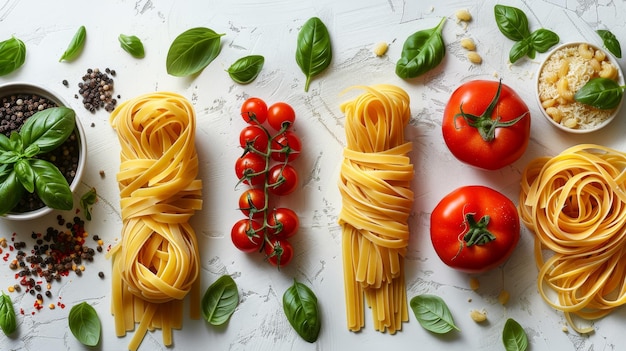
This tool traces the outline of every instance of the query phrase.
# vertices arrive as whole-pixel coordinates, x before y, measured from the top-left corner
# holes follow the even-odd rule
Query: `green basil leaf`
[[[217,57],[221,50],[221,37],[226,34],[219,34],[209,28],[197,27],[188,30],[180,34],[172,43],[167,54],[166,65],[167,73],[174,76],[182,77],[192,75],[201,71]]]
[[[22,153],[24,151],[23,148],[23,143],[21,135],[17,132],[16,131],[12,131],[9,138],[11,143],[11,149],[18,153]]]
[[[0,215],[3,215],[9,212],[18,204],[24,193],[24,189],[17,178],[14,168],[8,168],[0,167],[0,169],[5,169],[1,172],[0,183],[0,200]]]
[[[71,61],[78,57],[82,51],[85,44],[86,36],[86,30],[85,26],[80,26],[68,46],[68,47],[61,57],[60,56],[59,62],[64,61]]]
[[[528,56],[533,50],[530,36],[529,37],[515,43],[511,48],[509,54],[509,60],[512,64],[516,62],[523,57]]]
[[[13,333],[17,328],[17,324],[16,317],[14,309],[13,304],[9,296],[2,292],[2,295],[0,297],[0,327],[5,335],[9,335]]]
[[[617,82],[607,78],[594,78],[589,81],[575,93],[574,98],[578,102],[595,107],[595,108],[608,110],[616,108],[619,104],[623,96],[624,87],[619,86]]]
[[[560,39],[557,34],[549,30],[544,28],[540,28],[533,32],[530,37],[531,38],[532,46],[537,52],[543,53],[549,50],[550,48],[559,43]]]
[[[305,92],[308,92],[310,81],[313,77],[319,74],[323,71],[330,65],[332,58],[332,48],[330,35],[324,23],[318,17],[312,17],[305,23],[298,33],[296,53],[295,57],[298,65],[306,77]]]
[[[35,189],[37,194],[45,205],[54,209],[69,210],[73,209],[73,198],[71,190],[64,176],[55,165],[47,161],[39,159],[29,159],[30,163],[35,175]]]
[[[85,214],[85,219],[90,221],[92,217],[91,216],[91,206],[97,202],[97,194],[96,189],[92,187],[91,189],[81,196],[80,203],[81,207],[83,210]]]
[[[0,133],[0,151],[14,151],[13,149],[13,145],[12,145],[10,140],[7,136],[2,133]]]
[[[494,5],[494,11],[496,23],[501,33],[511,40],[516,41],[520,41],[530,36],[528,20],[526,14],[521,10],[514,7],[502,5]]]
[[[523,351],[527,350],[528,346],[528,341],[527,336],[524,330],[518,322],[513,319],[509,318],[506,322],[503,329],[502,338],[504,345],[506,351]]]
[[[132,56],[136,58],[141,58],[145,57],[145,52],[143,44],[137,36],[133,35],[128,35],[120,34],[118,38],[122,48]]]
[[[15,163],[22,158],[20,154],[14,151],[8,151],[0,153],[0,164],[13,164]]]
[[[23,144],[27,147],[32,144],[38,145],[40,153],[50,152],[60,146],[71,134],[75,127],[75,111],[66,107],[54,107],[37,112],[27,119],[20,131]]]
[[[4,41],[0,42],[0,76],[6,75],[18,69],[24,64],[26,55],[26,47],[24,43],[19,39],[13,37]]]
[[[598,30],[596,31],[603,41],[604,47],[608,50],[615,56],[620,59],[622,56],[620,43],[616,36],[611,32],[607,30]]]
[[[201,302],[202,312],[204,319],[209,323],[216,326],[224,324],[234,312],[239,302],[238,288],[232,277],[228,275],[223,275],[212,284],[209,287],[205,293]]]
[[[229,67],[227,71],[232,80],[240,84],[246,84],[250,83],[256,79],[262,69],[264,62],[264,57],[260,55],[249,55],[241,58],[237,60]]]
[[[455,324],[451,313],[446,303],[439,297],[434,295],[424,294],[413,297],[410,302],[410,305],[418,321],[423,328],[437,334],[445,334],[455,329],[459,330]]]
[[[21,159],[16,162],[14,167],[17,177],[19,181],[26,191],[33,193],[35,189],[34,180],[35,177],[34,172],[28,160]]]
[[[312,343],[317,340],[321,326],[321,320],[318,309],[317,298],[313,291],[307,286],[294,280],[294,284],[286,290],[283,296],[283,310],[290,324],[302,338],[308,342]]]
[[[69,313],[68,320],[69,328],[76,339],[86,346],[95,346],[99,344],[101,333],[101,323],[96,311],[92,306],[85,302],[82,302],[72,307]]]
[[[418,77],[423,74],[439,65],[445,55],[445,45],[441,34],[445,16],[436,27],[429,29],[419,31],[409,36],[404,43],[400,59],[397,61],[395,71],[400,78],[406,79]]]

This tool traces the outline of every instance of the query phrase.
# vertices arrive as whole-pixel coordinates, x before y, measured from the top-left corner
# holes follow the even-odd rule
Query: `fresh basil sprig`
[[[502,335],[502,340],[506,351],[523,351],[527,350],[528,346],[528,342],[527,335],[524,330],[518,322],[513,319],[509,318],[505,323]]]
[[[11,37],[11,38],[4,41],[0,42],[0,76],[6,75],[16,70],[24,64],[25,60],[26,52],[26,48],[24,43],[19,39],[15,37]]]
[[[241,58],[235,61],[227,70],[228,73],[232,80],[240,84],[248,84],[255,80],[261,71],[264,64],[264,57],[260,55],[250,55]]]
[[[118,40],[122,48],[132,56],[136,58],[141,58],[145,57],[145,52],[144,47],[142,41],[138,37],[134,35],[129,35],[121,34],[118,36]]]
[[[82,302],[73,306],[70,311],[68,317],[68,323],[70,330],[77,340],[87,346],[95,346],[99,343],[101,335],[101,323],[96,311],[92,306],[85,302]]]
[[[5,335],[9,335],[13,333],[17,328],[16,316],[12,302],[9,296],[2,292],[2,295],[0,297],[0,327]]]
[[[73,132],[75,125],[75,113],[72,109],[65,107],[54,107],[37,112],[27,119],[18,132],[13,132],[8,139],[4,134],[0,134],[0,199],[0,215],[6,214],[16,206],[25,190],[29,192],[35,191],[45,205],[54,209],[69,210],[73,208],[73,196],[67,180],[53,163],[34,157],[40,154],[54,150],[62,144]]]
[[[523,11],[517,8],[498,4],[494,6],[494,13],[497,25],[501,33],[507,38],[516,42],[512,47],[509,53],[509,59],[511,63],[515,63],[524,56],[534,59],[536,52],[544,53],[555,45],[559,43],[560,39],[557,34],[547,29],[543,28],[530,32],[527,16]]]
[[[445,16],[434,28],[418,31],[408,37],[404,43],[400,59],[397,61],[395,71],[397,76],[404,79],[416,78],[439,65],[445,55],[445,44],[441,35],[445,18]]]
[[[85,214],[85,219],[89,221],[90,221],[92,217],[91,214],[91,208],[97,201],[97,194],[96,190],[93,186],[92,188],[81,196],[80,200],[80,204],[82,209]]]
[[[298,65],[306,77],[305,92],[308,92],[311,79],[319,74],[323,71],[330,65],[332,58],[332,48],[330,35],[326,26],[318,17],[313,17],[306,21],[298,34],[296,53],[295,57]]]
[[[214,30],[202,27],[196,27],[188,30],[182,33],[174,39],[168,51],[166,62],[167,73],[173,76],[181,77],[193,75],[201,71],[213,61],[219,54],[221,50],[221,37],[226,34],[217,34]]]
[[[616,108],[622,99],[626,86],[621,86],[616,81],[606,78],[599,77],[590,80],[581,88],[575,93],[574,97],[575,101],[598,108],[598,109],[609,110]]]
[[[86,30],[85,26],[80,26],[68,46],[68,47],[61,57],[60,56],[59,62],[64,61],[71,61],[75,59],[81,53],[83,48],[85,44],[86,36]]]
[[[218,326],[224,324],[234,312],[239,302],[238,288],[232,277],[228,275],[223,275],[212,284],[209,287],[206,291],[201,302],[202,313],[205,320],[212,325]]]
[[[319,315],[317,298],[313,291],[306,285],[298,282],[294,278],[294,283],[291,287],[287,289],[283,295],[283,310],[289,322],[296,332],[305,340],[311,343],[317,340],[321,327],[321,318]]]
[[[604,47],[608,50],[615,56],[618,58],[622,57],[620,41],[617,38],[611,31],[607,30],[596,30],[597,34],[600,36],[603,41]]]
[[[426,294],[414,296],[410,301],[410,306],[414,313],[418,321],[423,328],[437,334],[445,334],[453,330],[460,330],[455,324],[451,313],[446,303],[438,296]]]

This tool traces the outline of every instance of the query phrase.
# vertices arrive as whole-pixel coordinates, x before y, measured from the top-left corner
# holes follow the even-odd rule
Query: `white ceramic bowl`
[[[564,131],[571,133],[578,133],[578,134],[594,132],[608,125],[616,116],[618,114],[623,102],[624,98],[620,101],[619,105],[615,108],[609,116],[601,122],[591,127],[582,127],[572,128],[567,126],[562,123],[557,123],[546,111],[542,104],[540,96],[540,79],[543,71],[547,63],[553,55],[563,49],[570,47],[578,48],[580,44],[586,44],[590,48],[604,52],[607,61],[613,64],[617,69],[617,81],[621,87],[624,85],[624,76],[620,66],[612,54],[611,54],[606,50],[590,43],[580,42],[570,42],[558,46],[551,51],[542,62],[536,75],[536,79],[535,84],[536,94],[535,94],[539,109],[544,117],[554,126]],[[571,113],[563,113],[563,122],[566,118],[570,118]]]
[[[54,102],[59,106],[69,106],[65,100],[51,90],[40,85],[23,82],[14,82],[0,85],[0,98],[8,95],[25,93],[38,95]],[[85,133],[79,118],[76,118],[76,132],[78,137],[79,153],[78,167],[75,175],[70,185],[70,189],[74,192],[82,179],[86,162],[86,157],[87,153]],[[27,212],[11,212],[6,214],[0,218],[5,218],[11,220],[31,220],[46,215],[54,210],[46,206],[39,209]]]

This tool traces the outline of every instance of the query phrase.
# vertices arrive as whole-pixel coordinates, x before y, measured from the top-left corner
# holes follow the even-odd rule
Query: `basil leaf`
[[[75,111],[66,107],[54,107],[37,112],[26,120],[21,129],[20,134],[22,138],[23,145],[28,146],[32,144],[39,146],[39,152],[43,153],[51,151],[58,147],[70,136],[74,129],[75,125]]]
[[[137,36],[133,35],[128,35],[120,34],[118,38],[122,48],[132,56],[136,58],[141,58],[145,57],[145,52],[143,44]]]
[[[541,28],[533,32],[530,37],[532,42],[532,46],[537,52],[543,53],[549,50],[553,46],[559,43],[560,39],[557,34],[547,29]]]
[[[86,30],[85,26],[80,26],[68,46],[68,47],[61,57],[60,56],[59,62],[64,61],[71,61],[78,57],[82,51],[85,44],[86,34]]]
[[[306,77],[305,92],[308,92],[310,82],[311,78],[319,74],[323,71],[330,65],[332,58],[332,51],[330,35],[324,23],[318,17],[312,17],[305,23],[298,33],[296,53],[295,57],[298,65]]]
[[[12,302],[9,296],[2,292],[2,295],[0,297],[0,327],[5,335],[9,335],[13,333],[17,328],[16,316]]]
[[[0,215],[3,215],[11,211],[19,202],[24,192],[24,188],[21,186],[13,167],[9,172],[7,167],[1,172],[3,177],[0,177],[0,199],[3,199],[0,202]],[[0,167],[1,170],[4,167]]]
[[[501,33],[511,40],[516,41],[520,41],[530,36],[528,20],[526,14],[521,10],[514,7],[502,5],[494,5],[494,11],[496,23]]]
[[[589,81],[575,93],[574,97],[575,101],[592,106],[599,109],[605,109],[607,110],[616,108],[619,104],[623,96],[624,87],[619,86],[617,82],[607,78],[594,78]]]
[[[618,58],[622,58],[621,50],[621,46],[619,41],[615,35],[611,32],[607,30],[598,30],[596,31],[603,41],[604,47],[608,50],[615,56]]]
[[[240,84],[247,84],[253,81],[259,74],[264,64],[264,57],[260,55],[249,55],[241,58],[237,60],[229,67],[227,71],[232,80]]]
[[[96,346],[99,342],[101,334],[101,323],[96,311],[93,307],[85,302],[73,306],[69,313],[68,320],[69,327],[72,333],[78,341],[87,346]]]
[[[35,178],[35,189],[37,194],[46,206],[56,209],[65,210],[71,210],[73,206],[73,198],[71,190],[64,176],[55,165],[47,161],[39,159],[30,159],[29,161],[34,172]]]
[[[529,37],[515,43],[511,48],[509,55],[509,62],[513,63],[526,56],[533,51],[531,38]]]
[[[2,133],[0,133],[0,151],[14,151],[13,148],[12,144],[10,140],[7,136]]]
[[[510,351],[523,351],[527,350],[528,346],[528,341],[527,336],[524,330],[518,322],[513,319],[509,318],[506,322],[503,330],[502,339],[504,344],[505,350]]]
[[[80,203],[81,207],[83,210],[85,214],[85,219],[90,221],[92,217],[91,216],[91,206],[97,202],[97,194],[96,189],[92,187],[91,189],[81,196]]]
[[[418,31],[407,38],[403,46],[401,57],[396,64],[395,72],[400,78],[407,79],[417,77],[436,67],[442,61],[445,54],[445,45],[441,34],[445,17],[444,17],[435,28]]]
[[[220,38],[226,34],[219,34],[209,28],[197,27],[188,30],[180,34],[172,43],[167,54],[166,65],[167,73],[171,75],[180,77],[192,75],[201,71],[217,57],[221,50]]]
[[[0,153],[0,164],[13,164],[17,162],[18,160],[22,158],[20,154],[18,152],[14,151],[5,151],[7,152]]]
[[[224,324],[234,312],[239,302],[238,288],[232,277],[228,275],[223,275],[212,284],[209,287],[205,293],[201,302],[202,312],[204,319],[209,323],[216,326]]]
[[[311,343],[317,341],[321,326],[321,320],[318,309],[317,298],[313,291],[307,286],[294,280],[294,284],[283,293],[283,310],[290,324],[303,339]]]
[[[424,294],[413,297],[410,302],[410,305],[418,321],[425,329],[437,334],[445,334],[455,329],[459,330],[455,324],[451,313],[447,305],[439,296]]]
[[[19,39],[13,37],[4,41],[0,42],[0,76],[6,75],[18,69],[24,64],[26,55],[26,48],[24,43]]]
[[[29,162],[25,159],[21,159],[16,162],[14,167],[17,177],[19,181],[26,191],[33,193],[35,189],[34,180],[35,177],[34,172]]]

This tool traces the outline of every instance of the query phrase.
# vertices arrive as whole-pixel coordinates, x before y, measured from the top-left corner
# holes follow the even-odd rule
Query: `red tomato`
[[[269,213],[267,220],[269,234],[274,238],[282,239],[286,239],[296,234],[299,228],[299,217],[293,210],[286,208],[276,208]]]
[[[249,253],[260,250],[263,239],[262,225],[258,221],[247,219],[241,219],[235,223],[231,230],[231,239],[235,247],[244,252]]]
[[[268,149],[269,139],[268,135],[263,128],[257,125],[249,125],[244,127],[240,133],[240,145],[244,150],[248,151],[255,150],[262,153],[266,153]]]
[[[244,215],[250,218],[260,218],[263,216],[266,205],[266,196],[264,190],[256,188],[246,190],[240,195],[239,202],[239,208]]]
[[[529,141],[531,117],[528,107],[520,97],[509,87],[497,81],[475,80],[463,84],[453,92],[444,111],[442,127],[444,141],[453,155],[461,161],[480,168],[491,170],[499,169],[514,162],[522,156],[526,149]]]
[[[285,239],[273,239],[266,243],[264,248],[267,259],[269,263],[279,268],[287,265],[291,262],[294,252],[293,247],[289,241]]]
[[[297,172],[294,167],[288,164],[279,164],[274,166],[269,170],[268,179],[268,188],[271,193],[275,195],[281,196],[290,194],[296,189],[298,182],[298,176]]]
[[[475,273],[487,271],[501,265],[510,257],[520,238],[520,221],[516,207],[512,201],[497,191],[484,186],[475,185],[460,187],[444,197],[433,210],[430,219],[430,233],[432,243],[437,254],[446,265],[461,271]]]
[[[294,123],[295,119],[295,112],[293,108],[288,104],[284,102],[277,102],[272,105],[268,108],[267,119],[269,125],[275,130],[280,131],[281,129],[286,130]]]
[[[266,162],[265,158],[255,153],[250,152],[237,159],[235,166],[235,171],[238,178],[245,183],[253,186],[263,184],[265,180],[265,176],[264,172],[266,168]]]
[[[253,124],[261,124],[265,122],[267,118],[268,112],[267,104],[261,98],[251,97],[244,101],[241,107],[241,115],[244,120],[248,123]]]
[[[292,161],[296,159],[300,154],[301,148],[301,141],[297,134],[292,131],[288,130],[279,135],[272,141],[271,148],[271,157],[275,160],[281,162],[288,161]]]

